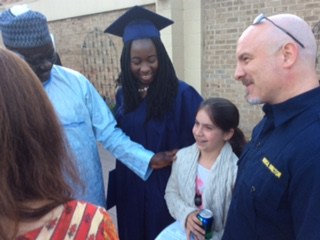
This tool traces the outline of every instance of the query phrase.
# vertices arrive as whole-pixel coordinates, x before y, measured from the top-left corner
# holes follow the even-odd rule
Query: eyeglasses
[[[262,22],[264,19],[268,21],[274,25],[276,27],[281,30],[289,36],[295,41],[303,48],[305,48],[305,46],[296,38],[290,33],[286,30],[278,25],[270,19],[268,17],[264,16],[264,14],[262,13],[258,15],[254,20],[252,24],[255,25],[262,23]]]
[[[54,53],[53,55],[45,57],[37,58],[36,59],[26,58],[26,57],[24,58],[26,62],[34,68],[37,69],[41,67],[43,65],[48,62],[51,64],[54,64],[56,60],[56,54]]]
[[[53,54],[46,57],[43,57],[34,59],[28,58],[21,54],[15,51],[15,52],[20,58],[24,60],[32,67],[36,69],[40,67],[42,65],[47,61],[48,61],[53,64],[54,64],[57,58],[56,57],[56,53],[54,52]]]

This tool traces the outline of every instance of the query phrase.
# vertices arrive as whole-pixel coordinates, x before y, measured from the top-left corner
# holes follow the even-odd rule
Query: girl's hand
[[[192,240],[192,235],[197,240],[203,240],[205,236],[205,232],[203,228],[201,226],[201,221],[197,218],[197,214],[201,211],[200,210],[196,210],[188,215],[186,222],[187,240]]]

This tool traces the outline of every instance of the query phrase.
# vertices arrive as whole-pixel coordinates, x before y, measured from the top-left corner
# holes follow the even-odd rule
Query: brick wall
[[[76,70],[82,72],[82,49],[84,41],[88,34],[96,29],[103,31],[116,17],[118,15],[116,11],[111,13],[103,13],[62,20],[49,22],[49,26],[50,30],[54,35],[56,48],[61,57],[62,63],[66,66]],[[114,39],[117,45],[121,46],[121,39]],[[121,49],[119,46],[118,48],[119,52]],[[118,54],[120,55],[120,51]]]

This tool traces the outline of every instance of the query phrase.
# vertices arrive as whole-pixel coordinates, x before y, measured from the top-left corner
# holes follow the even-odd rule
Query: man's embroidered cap
[[[47,44],[52,42],[49,31],[46,17],[42,14],[38,12],[30,10],[25,6],[21,5],[22,6],[17,5],[5,11],[0,14],[0,28],[2,36],[3,42],[7,47],[16,48],[30,48],[39,47]]]

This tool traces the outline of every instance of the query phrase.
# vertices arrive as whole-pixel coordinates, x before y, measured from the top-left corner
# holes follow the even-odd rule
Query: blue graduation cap
[[[104,32],[112,34],[123,38],[123,41],[126,42],[133,40],[147,38],[156,37],[160,38],[160,30],[174,23],[173,21],[167,18],[153,12],[142,7],[138,6],[134,6],[122,15],[111,24]]]

